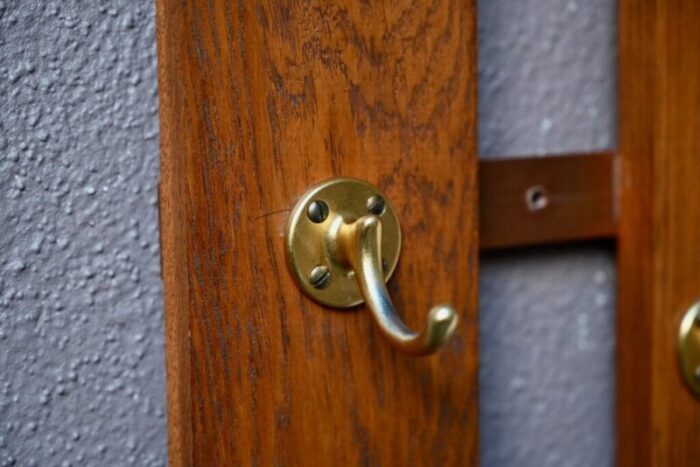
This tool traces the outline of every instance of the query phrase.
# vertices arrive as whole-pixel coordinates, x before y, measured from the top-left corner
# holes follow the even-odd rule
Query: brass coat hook
[[[381,332],[394,347],[405,353],[418,356],[432,354],[444,346],[454,333],[458,320],[455,310],[449,305],[437,305],[428,312],[426,328],[420,332],[410,330],[400,318],[391,301],[385,282],[390,278],[397,264],[400,251],[401,233],[396,213],[383,195],[373,186],[360,180],[341,178],[328,181],[311,188],[297,204],[291,215],[286,238],[289,265],[299,286],[314,299],[329,306],[344,308],[365,302]]]

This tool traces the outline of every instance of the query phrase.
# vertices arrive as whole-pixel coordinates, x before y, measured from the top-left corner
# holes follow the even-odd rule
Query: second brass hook
[[[374,186],[359,180],[342,178],[328,181],[313,187],[301,198],[291,215],[286,238],[289,263],[297,282],[306,293],[319,302],[330,306],[343,308],[366,302],[374,321],[383,335],[398,350],[411,355],[429,355],[443,347],[454,334],[458,319],[455,310],[449,305],[439,305],[432,308],[428,314],[424,331],[416,332],[408,328],[400,318],[392,303],[385,284],[395,269],[400,251],[401,235],[396,213],[383,195]]]

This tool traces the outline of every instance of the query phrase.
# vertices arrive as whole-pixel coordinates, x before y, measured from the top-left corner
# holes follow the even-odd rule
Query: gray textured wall
[[[158,140],[153,1],[65,1],[57,2],[0,0],[0,349],[0,465],[160,465],[165,463],[164,375],[156,200]],[[613,259],[607,246],[552,248],[503,253],[484,257],[482,287],[481,387],[482,464],[486,466],[610,465],[612,461]],[[612,0],[565,1],[557,0],[481,0],[480,5],[480,150],[487,155],[523,154],[601,148],[614,144],[614,9]]]
[[[158,131],[153,1],[55,1],[0,0],[0,230],[0,454],[0,466],[11,465],[139,465],[164,465],[166,457],[165,445],[163,335],[155,185],[158,177]]]
[[[567,247],[545,247],[487,255],[482,258],[480,353],[481,357],[480,388],[481,454],[483,467],[611,466],[614,462],[614,256],[610,245],[580,245]],[[613,0],[480,0],[479,5],[480,77],[479,82],[480,152],[487,157],[601,149],[615,146],[616,4]]]

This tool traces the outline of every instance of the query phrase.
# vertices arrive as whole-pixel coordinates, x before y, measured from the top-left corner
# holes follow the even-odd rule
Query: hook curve
[[[422,332],[416,332],[408,328],[398,315],[386,288],[382,262],[381,244],[382,234],[382,222],[377,215],[366,215],[353,222],[341,224],[338,233],[338,256],[350,265],[355,272],[358,284],[375,322],[384,336],[397,349],[405,353],[416,356],[423,356],[432,354],[444,347],[454,333],[458,322],[458,315],[452,306],[445,304],[434,306],[428,313],[426,326]]]

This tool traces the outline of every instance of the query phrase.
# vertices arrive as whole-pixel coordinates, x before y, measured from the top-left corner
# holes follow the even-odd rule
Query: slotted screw
[[[324,201],[320,200],[316,200],[310,204],[307,210],[307,214],[310,220],[315,223],[321,223],[327,219],[329,212],[329,207]]]
[[[374,214],[378,216],[382,215],[385,211],[386,207],[386,203],[382,196],[374,195],[367,199],[366,208],[369,213]]]
[[[320,265],[313,268],[309,275],[309,281],[314,288],[319,289],[323,289],[327,287],[330,283],[331,279],[331,273],[328,267]]]

